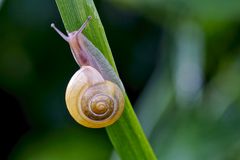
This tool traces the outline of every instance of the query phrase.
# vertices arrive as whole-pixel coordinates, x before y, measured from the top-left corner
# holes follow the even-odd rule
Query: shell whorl
[[[119,118],[123,111],[124,107],[124,97],[121,90],[115,83],[108,81],[104,80],[98,71],[92,67],[88,66],[84,66],[76,72],[70,81],[67,88],[66,93],[66,99],[67,107],[70,113],[75,120],[79,123],[87,127],[92,128],[98,128],[105,127],[112,124]]]

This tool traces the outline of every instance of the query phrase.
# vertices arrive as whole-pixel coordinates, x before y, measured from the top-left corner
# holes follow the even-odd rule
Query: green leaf
[[[117,122],[110,126],[106,128],[107,132],[112,143],[115,149],[118,153],[122,159],[133,160],[143,159],[152,160],[157,159],[143,131],[133,110],[130,101],[125,93],[125,109],[123,114]],[[66,30],[70,32],[74,31],[80,28],[80,27],[89,15],[93,17],[88,27],[84,30],[83,34],[103,53],[105,57],[110,63],[113,67],[116,73],[117,72],[113,57],[101,22],[93,1],[91,0],[56,0],[57,5],[64,23]]]

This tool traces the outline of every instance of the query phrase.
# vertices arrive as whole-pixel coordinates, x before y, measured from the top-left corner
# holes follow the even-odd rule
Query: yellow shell
[[[65,96],[67,107],[72,117],[79,123],[84,126],[91,128],[100,128],[108,126],[112,124],[117,120],[118,120],[122,113],[124,109],[124,97],[121,90],[117,85],[112,82],[103,79],[101,75],[97,70],[92,67],[88,66],[82,66],[81,69],[76,72],[71,79],[67,87]]]

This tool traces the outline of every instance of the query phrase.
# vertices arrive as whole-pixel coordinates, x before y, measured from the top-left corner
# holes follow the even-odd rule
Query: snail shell
[[[105,127],[114,123],[121,115],[124,109],[124,97],[120,88],[114,83],[103,79],[101,75],[97,70],[90,66],[82,66],[81,69],[76,72],[71,79],[67,87],[65,96],[67,107],[72,117],[79,123],[84,126],[91,128],[100,128]]]

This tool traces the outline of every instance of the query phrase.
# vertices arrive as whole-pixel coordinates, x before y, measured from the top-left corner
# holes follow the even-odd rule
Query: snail
[[[72,77],[67,86],[65,97],[67,108],[74,120],[80,124],[86,127],[93,128],[100,128],[108,126],[112,124],[118,120],[123,112],[124,108],[124,93],[125,91],[122,83],[119,77],[117,76],[112,67],[102,54],[82,33],[82,32],[91,18],[90,15],[88,18],[80,28],[79,30],[70,33],[68,32],[68,36],[64,35],[61,31],[56,28],[54,24],[51,24],[51,26],[63,39],[69,43],[71,50],[75,60],[80,67],[80,68]]]

